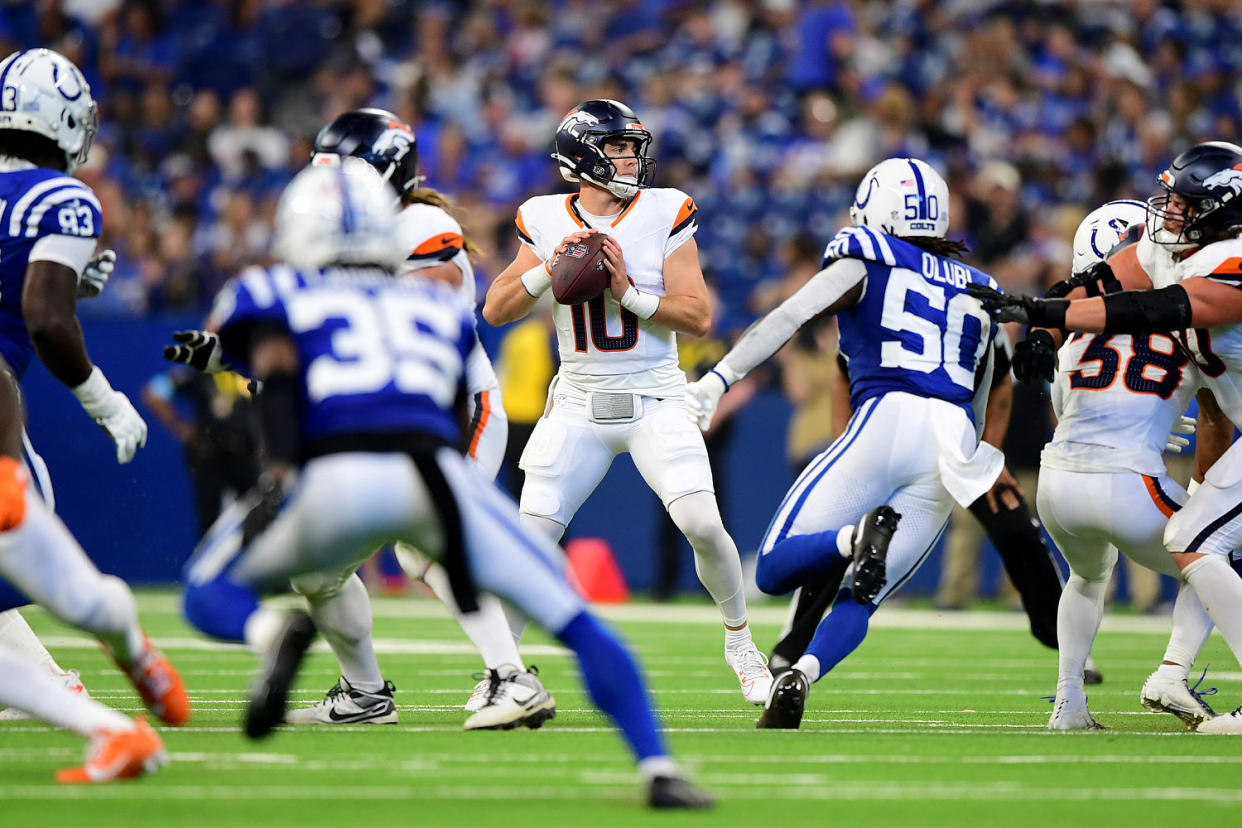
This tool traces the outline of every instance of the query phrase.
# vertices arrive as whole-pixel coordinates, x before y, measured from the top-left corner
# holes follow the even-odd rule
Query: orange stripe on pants
[[[489,396],[489,391],[482,391],[479,399],[480,415],[476,428],[471,436],[468,452],[470,458],[475,459],[479,442],[490,417]]]
[[[1142,475],[1147,490],[1153,502],[1160,511],[1166,517],[1171,517],[1175,511],[1167,505],[1156,486],[1156,482],[1154,478],[1146,475]]]

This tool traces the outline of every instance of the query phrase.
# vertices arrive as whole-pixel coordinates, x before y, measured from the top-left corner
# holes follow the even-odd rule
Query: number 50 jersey
[[[893,236],[860,226],[842,229],[828,245],[822,265],[827,268],[835,259],[859,259],[867,269],[862,296],[856,304],[838,314],[841,352],[849,362],[851,406],[856,412],[865,401],[888,392],[904,392],[954,403],[963,409],[975,424],[980,426],[992,363],[988,355],[996,332],[990,317],[965,290],[971,281],[996,288],[993,278],[961,262],[938,256]]]
[[[461,442],[461,428],[452,411],[462,389],[465,358],[476,341],[472,309],[465,308],[452,288],[429,280],[398,278],[379,268],[341,267],[306,273],[279,266],[268,269],[251,268],[225,286],[217,298],[208,326],[219,331],[227,360],[250,373],[246,360],[249,338],[257,326],[276,325],[295,338],[303,379],[302,439],[307,443],[345,435],[376,433],[415,433],[433,436],[453,445]]]

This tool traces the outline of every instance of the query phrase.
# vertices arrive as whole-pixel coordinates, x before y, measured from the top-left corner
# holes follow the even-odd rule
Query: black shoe
[[[314,623],[305,612],[296,611],[290,613],[265,658],[265,662],[251,689],[245,723],[245,734],[253,740],[268,736],[273,728],[284,720],[289,689],[305,654],[316,634]]]
[[[869,512],[858,525],[853,540],[853,562],[852,595],[858,604],[869,604],[875,599],[886,584],[886,557],[888,548],[901,516],[885,504]]]
[[[712,808],[714,803],[712,797],[682,778],[673,776],[657,776],[651,780],[648,786],[648,806],[657,809],[692,809],[699,810]]]
[[[1098,685],[1103,683],[1103,675],[1097,670],[1085,667],[1083,675],[1083,681],[1084,685]]]
[[[798,729],[809,693],[810,685],[806,675],[799,670],[791,668],[775,680],[761,715],[756,724],[756,728],[773,729]]]

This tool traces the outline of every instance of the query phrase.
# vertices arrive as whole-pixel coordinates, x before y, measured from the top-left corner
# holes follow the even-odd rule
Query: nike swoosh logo
[[[387,711],[383,710],[385,706],[381,704],[365,710],[359,713],[351,714],[338,715],[335,709],[329,709],[329,718],[335,722],[344,722],[372,718],[378,715],[382,715]]]

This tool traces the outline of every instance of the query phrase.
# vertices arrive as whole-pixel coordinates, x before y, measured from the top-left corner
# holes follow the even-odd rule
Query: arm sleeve
[[[866,278],[866,269],[863,263],[855,259],[840,259],[832,262],[813,277],[791,297],[750,328],[715,368],[730,385],[739,380],[783,346],[806,322],[824,311]]]
[[[61,235],[47,235],[37,240],[31,250],[27,261],[51,261],[68,267],[80,277],[86,265],[94,253],[96,246],[96,239],[92,237]]]

